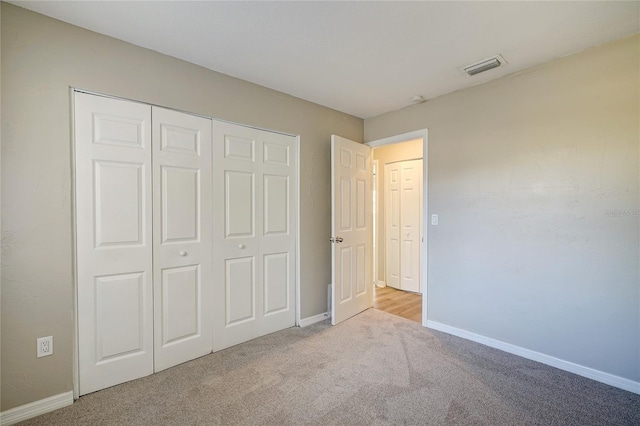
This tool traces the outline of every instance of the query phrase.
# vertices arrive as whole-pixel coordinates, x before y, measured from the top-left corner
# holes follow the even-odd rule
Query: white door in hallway
[[[423,166],[422,159],[385,164],[385,191],[386,273],[387,285],[403,290],[421,293],[422,213],[422,186]]]
[[[75,184],[76,217],[77,301],[80,394],[84,394],[153,373],[152,221],[151,106],[80,93],[76,93],[74,126],[76,175]]]
[[[251,339],[295,325],[296,250],[297,218],[297,141],[295,137],[222,122],[214,121],[213,131],[214,185],[214,256],[215,286],[213,344],[214,351],[226,348]]]
[[[401,163],[397,162],[384,165],[385,216],[385,259],[386,285],[397,289],[401,288],[400,244],[401,238],[400,210],[401,190],[400,185]]]
[[[153,107],[153,216],[154,238],[153,250],[154,274],[154,356],[156,372],[209,353],[212,349],[213,302],[212,237],[212,120],[158,107]]]
[[[400,203],[401,207],[400,234],[402,243],[400,252],[401,262],[401,289],[414,292],[421,293],[421,284],[422,212],[422,182],[423,168],[422,159],[403,161],[401,165],[401,184]]]
[[[372,303],[371,266],[372,248],[372,192],[371,149],[367,146],[332,134],[331,146],[332,176],[332,291],[331,316],[333,326],[371,307]]]

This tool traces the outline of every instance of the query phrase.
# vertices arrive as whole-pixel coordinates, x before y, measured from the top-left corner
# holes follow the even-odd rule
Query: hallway
[[[374,286],[374,302],[373,307],[377,309],[421,323],[422,321],[422,295],[414,293],[398,290],[391,287],[380,287]]]

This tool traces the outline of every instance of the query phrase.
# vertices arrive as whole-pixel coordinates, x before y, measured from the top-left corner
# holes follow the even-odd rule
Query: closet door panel
[[[421,247],[422,197],[422,160],[410,160],[401,163],[401,186],[400,197],[401,213],[400,218],[402,242],[400,249],[401,265],[401,288],[406,291],[421,292],[421,264],[420,259]]]
[[[75,171],[77,308],[79,351],[79,390],[81,395],[153,373],[152,227],[151,215],[151,107],[141,104],[80,93],[75,93],[74,100]]]
[[[400,270],[400,211],[400,174],[401,172],[399,163],[384,164],[385,169],[384,173],[385,179],[385,234],[385,258],[386,284],[391,287],[401,289]]]
[[[262,303],[260,310],[263,317],[260,329],[262,335],[295,325],[296,244],[297,218],[296,210],[298,190],[296,186],[296,161],[297,157],[295,137],[271,132],[261,131],[259,140],[261,184],[259,188],[262,199],[260,214],[261,230],[259,261],[261,265],[260,288]]]
[[[222,225],[214,228],[214,262],[216,293],[224,296],[215,298],[213,346],[216,351],[295,324],[295,293],[296,193],[296,141],[293,137],[217,121],[214,124],[214,199],[218,200],[214,209],[214,223]]]
[[[212,252],[212,180],[211,120],[153,106],[153,135],[154,245],[153,254],[154,266],[155,372],[210,353],[212,349],[212,305],[213,301]]]

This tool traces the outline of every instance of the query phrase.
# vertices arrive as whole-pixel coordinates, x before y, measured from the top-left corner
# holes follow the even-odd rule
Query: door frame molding
[[[373,218],[372,223],[372,251],[373,255],[372,264],[372,280],[374,286],[378,286],[379,282],[378,275],[378,256],[376,255],[379,244],[377,243],[379,236],[377,230],[378,222],[380,219],[377,211],[379,206],[379,200],[380,196],[379,191],[379,160],[372,157],[371,156],[373,176],[372,183],[372,188],[376,195],[375,198],[375,203],[372,210],[372,214]]]
[[[77,242],[77,216],[76,211],[77,207],[76,198],[77,193],[76,188],[76,148],[75,125],[75,93],[84,91],[69,87],[70,107],[70,140],[71,146],[70,153],[71,157],[70,159],[71,171],[70,175],[71,181],[71,191],[70,195],[71,205],[71,235],[72,273],[73,289],[72,293],[73,301],[72,307],[73,311],[73,327],[72,350],[73,355],[72,364],[73,400],[79,399],[79,336],[78,305]]]
[[[79,345],[78,322],[78,287],[77,266],[76,193],[76,141],[74,129],[75,121],[75,93],[83,93],[108,98],[134,102],[151,106],[168,109],[216,121],[221,121],[263,131],[295,137],[296,141],[296,182],[298,193],[295,209],[296,213],[296,240],[295,247],[296,251],[295,280],[295,325],[300,326],[301,305],[300,300],[300,214],[301,200],[300,175],[300,150],[301,135],[259,127],[187,111],[135,99],[112,95],[69,85],[70,145],[70,165],[71,191],[70,195],[71,213],[71,249],[72,257],[71,261],[73,288],[72,294],[73,298],[72,307],[73,311],[72,368],[73,401],[79,399]]]
[[[301,197],[300,174],[300,141],[300,135],[296,135],[296,167],[295,174],[296,185],[298,192],[297,196],[296,217],[296,244],[295,242],[296,252],[295,279],[295,326],[300,327],[301,325],[301,303],[300,296],[301,298],[300,285],[300,264],[301,255],[300,238],[301,232],[300,225],[301,209],[300,211],[301,203],[300,201]]]
[[[423,225],[422,236],[424,239],[421,263],[422,303],[422,326],[427,327],[428,289],[428,276],[427,272],[428,264],[428,236],[429,232],[428,211],[428,128],[417,130],[364,143],[371,148],[374,148],[408,141],[418,139],[422,139],[423,143],[423,202],[423,218],[422,216]]]

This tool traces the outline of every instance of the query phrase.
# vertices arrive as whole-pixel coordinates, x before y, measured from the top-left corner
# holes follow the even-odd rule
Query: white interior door
[[[401,198],[401,163],[398,162],[385,164],[385,252],[385,261],[386,285],[397,289],[401,289],[401,267],[400,256],[401,246],[400,242],[401,230],[400,204]]]
[[[367,146],[332,134],[331,146],[332,170],[332,313],[332,324],[334,325],[372,306],[371,265],[372,248],[371,175],[371,149]]]
[[[398,289],[421,293],[421,260],[422,236],[422,160],[418,159],[385,164],[385,265],[387,285]]]
[[[216,294],[214,313],[213,347],[215,351],[276,331],[295,325],[295,310],[297,206],[297,145],[295,137],[260,130],[222,122],[215,121],[213,134],[214,142],[214,198],[218,201],[214,207],[214,262]]]
[[[156,372],[178,364],[210,353],[212,348],[213,299],[212,240],[212,120],[153,106],[153,186],[154,190],[153,207],[154,239],[153,250],[154,272],[154,355]]]
[[[151,179],[151,106],[79,93],[75,93],[75,142],[76,182],[75,188],[76,218],[77,290],[79,357],[79,393],[84,394],[153,373],[153,337]]]
[[[421,246],[422,232],[421,228],[422,208],[422,160],[401,161],[400,204],[400,235],[402,243],[400,248],[401,280],[401,289],[418,293],[421,293]]]

